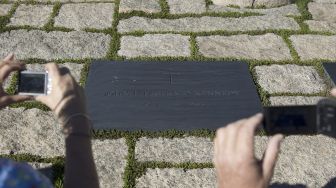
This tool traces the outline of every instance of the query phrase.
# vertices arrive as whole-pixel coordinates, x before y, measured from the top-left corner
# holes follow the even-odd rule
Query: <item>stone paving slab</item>
[[[161,188],[169,188],[173,187],[178,188],[212,188],[216,187],[216,177],[215,170],[210,168],[198,169],[190,169],[186,170],[182,169],[160,169],[157,168],[153,169],[147,169],[146,174],[136,180],[136,188],[160,187]]]
[[[327,88],[323,80],[312,66],[301,66],[289,64],[284,65],[257,66],[253,69],[256,71],[257,81],[260,86],[266,91],[271,94],[278,93],[302,93],[307,94],[318,93],[323,91]]]
[[[123,174],[127,163],[126,158],[127,160],[128,148],[125,139],[121,139],[113,140],[93,140],[92,145],[93,152],[96,166],[100,182],[100,188],[123,188]]]
[[[270,101],[272,106],[279,106],[296,105],[315,105],[317,104],[319,100],[323,99],[325,97],[315,97],[297,96],[273,96],[275,97],[270,97]]]
[[[214,12],[218,13],[223,12],[233,12],[246,13],[248,12],[257,13],[269,15],[288,16],[299,16],[301,15],[296,5],[294,4],[290,4],[292,5],[288,5],[274,8],[264,9],[260,9],[240,8],[234,8],[225,6],[211,5],[209,6],[208,11],[209,12]]]
[[[291,40],[294,47],[300,57],[301,60],[326,59],[331,60],[336,60],[336,44],[335,46],[336,40],[336,35],[331,36],[315,35],[294,35],[289,38]]]
[[[60,128],[51,112],[46,112],[36,109],[30,109],[24,110],[24,108],[7,108],[0,110],[1,123],[0,128],[3,134],[0,134],[0,154],[11,154],[9,153],[18,154],[29,153],[33,155],[36,155],[44,157],[64,156],[64,140],[63,136],[60,132]]]
[[[175,19],[152,19],[143,17],[139,17],[135,16],[128,19],[120,20],[118,27],[118,31],[121,33],[133,32],[137,31],[154,32],[163,31],[186,32],[199,32],[222,31],[246,31],[261,30],[261,31],[270,29],[279,30],[281,29],[298,30],[300,29],[298,24],[293,18],[278,16],[272,16],[268,15],[266,16],[254,16],[239,18],[234,18],[212,17],[206,16],[198,18],[190,17]]]
[[[308,6],[309,11],[312,15],[314,20],[327,21],[332,22],[336,22],[336,13],[335,15],[336,9],[336,4],[327,4],[327,7],[326,4],[316,3],[312,3],[314,2],[308,4]]]
[[[169,10],[171,14],[178,14],[191,13],[198,14],[206,12],[206,5],[205,0],[167,0],[167,2],[169,6]]]
[[[223,0],[225,1],[221,0],[212,0],[212,1],[215,5],[228,6],[232,5],[242,7],[251,7],[253,4],[253,0]]]
[[[47,24],[51,15],[53,9],[53,5],[28,5],[23,4],[19,5],[15,12],[15,14],[10,19],[10,23],[7,25],[16,26],[23,26],[27,25],[35,27],[42,27],[46,24]]]
[[[336,3],[336,0],[313,0],[314,2],[321,3]]]
[[[84,64],[72,63],[65,63],[63,64],[58,64],[58,65],[60,68],[65,67],[69,69],[71,73],[71,74],[77,82],[79,82],[81,77],[81,71],[84,66]],[[38,71],[45,71],[45,66],[42,64],[27,64],[26,66],[27,70]]]
[[[138,161],[162,161],[176,163],[190,162],[205,163],[212,161],[213,145],[212,141],[208,138],[189,137],[185,138],[176,138],[172,139],[164,138],[144,138],[139,139],[136,144],[135,151],[135,156]]]
[[[321,21],[309,20],[304,22],[308,25],[310,30],[312,31],[316,31],[327,32],[336,33],[336,21],[334,24],[333,22]]]
[[[67,32],[53,31],[48,33],[43,31],[35,30],[30,31],[24,30],[14,30],[16,31],[7,32],[0,34],[0,57],[4,57],[11,52],[15,52],[17,59],[37,58],[49,60],[54,59],[66,59],[101,58],[106,56],[109,49],[109,45],[111,38],[109,35],[98,33],[89,33],[81,31]]]
[[[198,37],[196,38],[197,44],[199,48],[199,52],[206,57],[215,57],[236,58],[247,59],[270,60],[292,60],[289,49],[286,44],[281,37],[272,33],[269,33],[264,35],[257,35],[253,36],[247,35],[220,36],[217,35],[213,36]]]
[[[9,14],[9,12],[13,6],[13,4],[1,4],[0,7],[0,16],[4,16]]]
[[[86,28],[105,29],[111,27],[112,25],[114,10],[114,3],[81,3],[79,4],[66,4],[62,6],[57,17],[55,19],[55,26],[70,28],[77,30],[81,30]]]
[[[121,0],[120,3],[119,8],[119,12],[124,13],[130,12],[133,11],[142,11],[148,13],[157,13],[161,11],[161,7],[159,1],[160,0],[145,0],[147,1],[139,0]]]
[[[260,6],[268,8],[273,7],[278,7],[290,4],[291,3],[293,2],[290,0],[254,0],[253,5],[255,7],[260,7]]]
[[[123,36],[121,39],[121,46],[119,52],[118,50],[118,55],[123,56],[129,57],[148,56],[181,56],[185,57],[191,55],[190,47],[189,36],[185,36],[177,34],[147,34],[141,37],[131,36]]]

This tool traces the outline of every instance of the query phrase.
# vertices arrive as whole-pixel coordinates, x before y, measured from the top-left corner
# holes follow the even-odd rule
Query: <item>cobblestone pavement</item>
[[[12,51],[28,65],[28,69],[41,70],[46,62],[53,61],[69,68],[78,82],[84,86],[91,59],[120,60],[132,59],[157,60],[193,60],[197,61],[244,60],[248,62],[261,99],[264,105],[315,104],[319,99],[328,96],[330,87],[320,63],[327,61],[336,61],[336,0],[298,0],[293,4],[278,7],[260,8],[238,8],[234,6],[220,6],[212,4],[211,0],[63,0],[42,0],[30,1],[3,0],[0,4],[0,58]],[[216,187],[216,177],[212,162],[213,149],[212,140],[215,132],[198,130],[191,132],[168,131],[151,133],[143,132],[130,133],[110,130],[112,131],[94,131],[93,146],[94,155],[102,188],[131,187],[166,187],[195,188]],[[39,103],[24,103],[0,110],[0,155],[20,161],[26,161],[39,169],[54,182],[56,187],[63,187],[62,180],[64,169],[64,141],[52,113]],[[322,135],[314,136],[289,136],[284,140],[272,183],[275,188],[279,185],[306,187],[335,187],[336,170],[336,140]],[[264,136],[255,136],[255,152],[260,159],[266,146],[268,138]],[[9,94],[13,92],[18,75],[12,74],[4,85]]]

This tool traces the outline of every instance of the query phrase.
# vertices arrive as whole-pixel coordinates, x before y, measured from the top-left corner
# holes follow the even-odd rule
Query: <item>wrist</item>
[[[79,114],[74,114],[70,116],[63,122],[62,123],[62,131],[65,136],[68,137],[72,135],[75,136],[86,136],[90,138],[91,136],[91,128],[92,128],[91,124],[91,120],[87,114],[77,113]]]

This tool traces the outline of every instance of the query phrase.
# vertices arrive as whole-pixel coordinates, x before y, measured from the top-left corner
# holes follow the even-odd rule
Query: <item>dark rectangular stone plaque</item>
[[[323,65],[325,73],[326,76],[329,77],[330,81],[329,79],[331,85],[335,86],[336,80],[336,63],[323,63]]]
[[[91,64],[86,85],[86,93],[88,101],[88,108],[94,124],[95,129],[141,130],[153,131],[173,129],[183,130],[206,129],[213,130],[226,124],[262,111],[262,106],[255,86],[246,63],[242,62],[116,62],[98,61]]]

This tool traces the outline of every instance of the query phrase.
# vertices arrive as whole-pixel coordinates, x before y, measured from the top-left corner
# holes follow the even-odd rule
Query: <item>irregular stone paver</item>
[[[85,64],[71,63],[65,63],[63,64],[58,64],[61,69],[61,67],[65,67],[68,68],[70,70],[71,74],[77,82],[79,82],[81,77],[81,71],[84,65]],[[38,71],[43,71],[45,70],[45,66],[42,64],[27,64],[26,66],[27,70]]]
[[[226,6],[231,5],[243,7],[251,7],[253,5],[253,1],[255,0],[212,0],[213,4],[217,5]]]
[[[1,4],[0,7],[0,16],[4,16],[9,14],[9,12],[11,9],[13,5],[11,4]]]
[[[301,66],[289,64],[285,65],[258,66],[254,68],[256,72],[257,81],[262,88],[266,91],[270,93],[284,93],[282,92],[291,93],[303,93],[308,94],[321,92],[326,89],[323,79],[321,79],[314,67],[308,66]]]
[[[335,15],[336,9],[336,4],[310,3],[308,5],[309,12],[312,14],[314,20],[327,21],[332,22],[336,22],[336,13]]]
[[[169,9],[170,13],[174,14],[193,13],[197,14],[201,13],[206,12],[206,5],[205,0],[167,0],[168,6],[169,4]]]
[[[290,4],[292,5],[288,5],[274,8],[264,9],[257,9],[239,8],[235,8],[224,6],[210,5],[208,11],[209,12],[214,12],[218,13],[223,12],[235,12],[244,13],[249,12],[263,14],[271,15],[288,16],[300,16],[300,13],[296,5],[294,4]]]
[[[92,148],[94,156],[95,162],[100,183],[100,187],[105,188],[123,188],[123,176],[124,170],[126,166],[126,160],[128,152],[128,148],[126,144],[125,139],[118,139],[116,140],[93,140],[92,144]]]
[[[152,32],[159,31],[165,31],[184,32],[188,31],[192,32],[215,31],[245,31],[274,29],[275,30],[282,29],[299,30],[299,26],[293,18],[284,17],[275,15],[273,16],[268,15],[266,16],[254,16],[238,18],[234,18],[212,17],[206,16],[198,18],[190,17],[183,18],[177,19],[153,19],[135,16],[128,19],[120,20],[118,27],[118,32],[124,33],[138,31]]]
[[[212,162],[213,144],[210,138],[187,137],[185,138],[176,138],[172,139],[164,138],[141,138],[137,141],[135,149],[135,156],[138,161],[162,161],[176,163],[188,162],[192,162],[205,163]]]
[[[157,168],[153,169],[147,169],[146,174],[136,180],[136,188],[145,188],[152,187],[169,188],[173,187],[184,188],[212,188],[216,187],[217,183],[215,171],[216,170],[208,168],[200,169],[188,169],[186,170],[178,168],[179,169],[162,169]]]
[[[336,3],[336,0],[314,0],[314,2],[321,3]]]
[[[336,21],[335,23],[331,22],[323,21],[308,20],[304,22],[309,25],[310,30],[314,31],[318,31],[327,32],[336,33]]]
[[[21,4],[16,10],[14,16],[10,18],[10,22],[8,25],[18,26],[29,25],[29,26],[42,27],[48,22],[52,12],[53,6],[51,5],[27,5]]]
[[[207,57],[228,57],[249,59],[268,60],[287,60],[292,59],[290,53],[289,49],[281,37],[271,33],[268,34],[252,36],[246,35],[220,36],[213,36],[197,37],[196,40],[199,47],[199,52],[203,55]]]
[[[52,182],[53,182],[53,174],[52,163],[41,163],[31,162],[27,164],[31,165],[34,169],[36,169],[37,170],[46,177]]]
[[[45,112],[38,109],[30,109],[24,110],[24,108],[10,108],[0,110],[0,114],[1,120],[0,128],[2,132],[0,135],[0,153],[3,154],[11,154],[9,153],[18,154],[29,153],[33,155],[36,155],[44,157],[64,156],[64,139],[63,135],[60,131],[60,127],[51,112]]]
[[[297,51],[302,61],[303,60],[324,59],[332,60],[336,60],[336,35],[332,36],[312,35],[294,35],[290,37],[290,38],[296,51]]]
[[[54,59],[63,59],[67,58],[71,59],[94,58],[100,58],[105,56],[109,48],[111,36],[99,33],[89,33],[81,31],[67,32],[63,32],[55,31],[47,33],[47,32],[35,30],[30,31],[24,30],[16,30],[14,31],[8,32],[0,34],[0,57],[3,57],[11,52],[15,52],[17,59],[36,58],[49,60]]]
[[[314,97],[296,96],[276,96],[274,97],[270,97],[270,99],[271,105],[276,106],[294,105],[315,105],[317,104],[319,100],[323,99],[325,97]]]
[[[62,6],[57,17],[55,19],[55,26],[71,28],[78,30],[88,28],[103,29],[111,27],[112,25],[114,9],[114,3],[81,3],[79,4],[66,4]]]
[[[291,3],[291,0],[254,0],[253,5],[255,7],[261,6],[268,7],[277,7],[287,5]]]
[[[121,0],[120,3],[119,8],[119,12],[126,13],[126,12],[137,11],[141,11],[149,13],[156,13],[161,11],[161,6],[160,8],[159,0],[145,0],[147,1],[141,0]]]
[[[129,57],[148,56],[190,56],[191,54],[190,47],[189,36],[184,36],[177,34],[147,34],[141,37],[129,36],[123,36],[121,39],[121,46],[119,52],[118,50],[118,55],[123,56]]]

